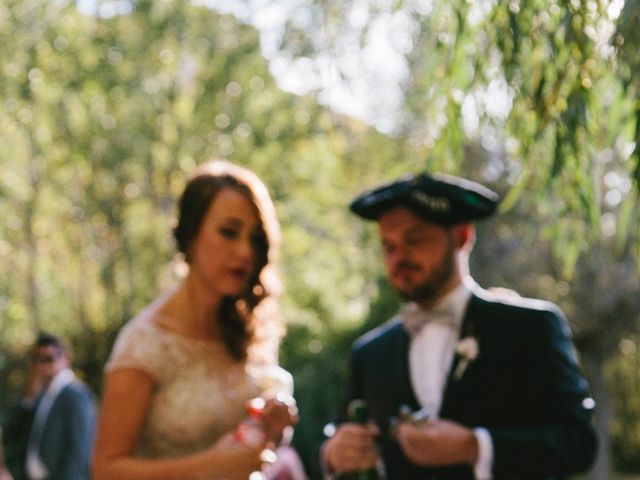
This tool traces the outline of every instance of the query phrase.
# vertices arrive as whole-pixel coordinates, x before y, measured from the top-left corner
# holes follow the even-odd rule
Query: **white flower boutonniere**
[[[460,359],[453,376],[455,380],[460,380],[469,364],[471,362],[476,359],[479,353],[479,346],[476,338],[470,336],[464,338],[459,341],[456,347],[456,352]]]

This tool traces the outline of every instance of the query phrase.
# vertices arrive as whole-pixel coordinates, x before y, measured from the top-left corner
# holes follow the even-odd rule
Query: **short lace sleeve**
[[[123,368],[131,368],[143,370],[157,380],[162,376],[166,347],[162,336],[157,329],[141,318],[135,318],[122,329],[117,338],[108,362],[105,367],[106,373]]]

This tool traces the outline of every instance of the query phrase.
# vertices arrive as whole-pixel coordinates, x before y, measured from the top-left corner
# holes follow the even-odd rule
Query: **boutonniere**
[[[453,375],[455,380],[460,380],[469,364],[476,359],[479,353],[479,348],[477,338],[470,336],[460,339],[456,347],[456,354],[461,357]]]

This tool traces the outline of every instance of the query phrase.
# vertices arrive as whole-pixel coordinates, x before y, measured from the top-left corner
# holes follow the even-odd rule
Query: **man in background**
[[[7,464],[15,480],[88,480],[90,456],[92,447],[96,414],[95,398],[86,385],[79,381],[71,369],[70,352],[60,338],[43,332],[38,337],[32,352],[31,367],[26,391],[19,405],[14,408],[4,429],[4,442],[7,447]]]

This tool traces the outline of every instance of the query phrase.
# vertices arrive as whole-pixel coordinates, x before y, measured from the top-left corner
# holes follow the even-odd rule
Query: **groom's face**
[[[457,250],[455,236],[451,227],[446,227],[423,220],[405,207],[400,206],[389,209],[380,215],[378,222],[387,275],[392,286],[406,299],[425,304],[434,302],[448,291],[459,279],[457,268],[456,255]]]

